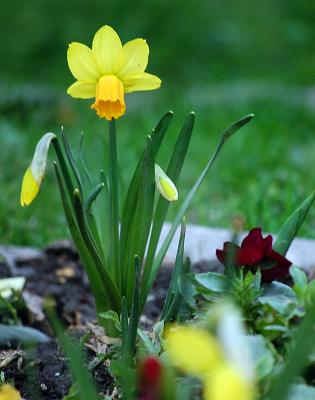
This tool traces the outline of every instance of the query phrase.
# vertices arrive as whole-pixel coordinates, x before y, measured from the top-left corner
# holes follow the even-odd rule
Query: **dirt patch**
[[[40,330],[51,336],[50,342],[40,345],[35,349],[22,349],[14,343],[8,343],[7,347],[0,348],[0,359],[6,360],[1,368],[7,381],[11,381],[21,393],[25,400],[45,399],[50,400],[61,400],[68,392],[72,383],[71,376],[67,368],[67,360],[55,341],[52,337],[48,321],[42,311],[42,299],[48,296],[55,300],[58,317],[77,339],[89,333],[89,338],[85,348],[86,357],[100,392],[110,394],[113,390],[113,380],[104,361],[99,362],[96,356],[98,352],[106,351],[106,342],[103,331],[98,328],[95,322],[96,318],[95,305],[86,275],[75,250],[70,241],[62,241],[46,248],[41,252],[34,252],[19,248],[14,255],[13,247],[6,255],[7,262],[0,262],[0,277],[21,276],[27,278],[23,296],[27,307],[20,310],[18,315],[23,324]],[[147,327],[158,320],[168,288],[172,271],[172,266],[166,265],[161,268],[145,309],[143,319]],[[199,263],[192,268],[196,271],[216,270],[219,266],[207,263]]]

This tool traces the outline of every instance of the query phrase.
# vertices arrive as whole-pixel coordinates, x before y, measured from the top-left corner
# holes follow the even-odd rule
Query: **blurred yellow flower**
[[[204,400],[252,400],[254,397],[253,385],[246,380],[236,369],[227,364],[222,364],[220,367],[211,372],[208,376],[204,381]]]
[[[21,400],[21,397],[18,391],[10,385],[9,384],[5,384],[0,387],[0,400]]]
[[[252,382],[244,377],[241,371],[234,365],[227,360],[221,347],[220,342],[205,329],[190,326],[182,326],[177,328],[171,329],[166,333],[167,347],[167,353],[172,363],[184,372],[198,377],[203,381],[204,387],[203,396],[204,400],[254,400],[254,392]]]
[[[43,179],[46,171],[46,168],[48,152],[51,141],[57,136],[52,133],[46,133],[40,140],[37,145],[35,151],[31,164],[26,171],[23,178],[20,198],[20,202],[22,207],[30,205],[36,197],[38,193]]]
[[[184,372],[203,377],[217,366],[220,365],[223,359],[223,354],[216,339],[205,330],[203,329],[186,326],[182,326],[182,327],[171,329],[166,333],[167,346],[167,350],[172,362],[180,368]]]
[[[126,109],[124,98],[124,94],[136,91],[154,90],[160,87],[162,81],[157,77],[145,72],[148,62],[149,48],[145,40],[140,38],[130,41],[123,45],[118,35],[112,27],[106,25],[100,28],[96,33],[93,40],[91,49],[82,43],[74,42],[69,45],[67,55],[68,65],[72,75],[78,80],[68,88],[67,92],[71,97],[86,99],[95,98],[95,102],[90,107],[95,110],[99,117],[109,120],[119,118],[125,113]]]

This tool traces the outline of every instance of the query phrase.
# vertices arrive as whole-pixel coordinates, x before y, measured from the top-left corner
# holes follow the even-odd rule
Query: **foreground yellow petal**
[[[209,333],[203,329],[184,326],[176,329],[172,329],[166,334],[167,346],[167,351],[172,362],[180,368],[183,372],[198,376],[202,378],[207,374],[212,371],[222,363],[222,355],[217,340]]]
[[[92,50],[96,60],[98,68],[102,74],[115,74],[119,71],[122,66],[123,62],[123,54],[122,45],[120,39],[118,35],[113,28],[107,25],[100,28],[96,33],[93,40],[92,46]]]
[[[204,382],[204,400],[254,400],[254,391],[252,385],[247,381],[244,378],[235,368],[233,368],[226,364],[221,364],[223,365],[211,372],[207,378]]]
[[[67,53],[67,59],[70,71],[75,78],[80,81],[92,81],[96,82],[99,76],[99,72],[97,68],[96,61],[91,49],[85,45],[81,43],[74,42],[69,45]]]
[[[124,79],[127,75],[143,73],[147,67],[149,54],[149,48],[145,40],[139,38],[128,42],[123,46],[124,64],[122,68],[118,74],[120,79]]]
[[[21,397],[18,391],[10,385],[9,384],[5,384],[0,387],[0,400],[21,400]]]
[[[49,132],[44,135],[40,140],[37,145],[35,151],[31,164],[28,169],[27,169],[23,179],[22,184],[20,200],[22,207],[30,205],[37,195],[46,171],[47,158],[48,154],[49,147],[51,142],[56,136],[55,134]]]
[[[112,27],[106,25],[100,28],[95,35],[92,44],[92,49],[80,43],[74,42],[70,44],[67,55],[69,68],[72,74],[77,80],[68,88],[67,93],[71,96],[75,98],[89,99],[95,97],[95,101],[90,108],[95,110],[98,116],[108,120],[120,118],[125,113],[126,109],[124,98],[124,94],[136,91],[142,91],[153,90],[159,88],[161,84],[161,80],[154,75],[149,74],[145,72],[148,62],[149,52],[149,48],[145,40],[140,38],[129,41],[123,47],[119,36]]]

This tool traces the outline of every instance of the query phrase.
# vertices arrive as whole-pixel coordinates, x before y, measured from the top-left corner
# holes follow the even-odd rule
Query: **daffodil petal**
[[[219,365],[222,363],[222,356],[217,340],[209,333],[203,329],[184,326],[169,331],[166,336],[167,344],[167,352],[172,362],[180,368],[184,372],[201,377],[215,369]]]
[[[72,85],[68,87],[67,92],[71,97],[76,98],[87,99],[94,98],[95,96],[96,86],[97,84],[93,82],[87,82],[77,81],[72,84]]]
[[[128,75],[134,74],[143,73],[147,67],[149,54],[149,48],[145,40],[140,38],[127,42],[123,47],[124,61],[122,69],[119,71],[118,76],[122,79]]]
[[[41,184],[45,174],[47,161],[48,152],[51,141],[57,136],[52,133],[46,133],[40,140],[37,145],[35,151],[30,167],[27,170],[24,176],[22,183],[21,193],[20,200],[22,207],[30,205],[37,195]]]
[[[93,40],[92,46],[92,50],[94,55],[96,59],[98,68],[102,74],[115,74],[121,69],[123,62],[123,55],[122,44],[118,35],[113,28],[107,25],[100,28],[96,33]]]
[[[97,68],[96,61],[93,53],[91,49],[85,45],[77,42],[72,42],[69,46],[67,53],[68,66],[72,74],[77,80],[84,81],[97,81],[100,76],[100,73]]]
[[[130,93],[136,91],[144,91],[158,89],[161,85],[161,80],[156,76],[148,73],[144,73],[128,75],[122,79],[123,85],[124,85],[125,93]]]
[[[233,368],[226,364],[223,364],[215,370],[205,379],[204,387],[204,391],[203,400],[254,400],[254,392],[252,384],[246,381],[243,376],[239,374],[237,370]]]
[[[20,394],[19,393],[15,388],[8,384],[5,384],[0,387],[0,400],[20,400],[21,398]]]

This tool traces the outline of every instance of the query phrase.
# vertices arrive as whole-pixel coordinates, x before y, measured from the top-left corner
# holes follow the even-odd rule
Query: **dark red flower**
[[[273,239],[271,235],[263,238],[261,228],[252,229],[239,246],[231,242],[225,242],[222,250],[218,249],[216,250],[216,254],[219,261],[224,264],[230,262],[237,267],[245,266],[253,272],[260,268],[262,277],[262,282],[270,282],[274,280],[283,280],[288,274],[289,268],[292,263],[283,256],[272,249],[272,243]]]
[[[158,359],[153,357],[148,357],[139,365],[138,374],[138,390],[139,394],[138,399],[141,400],[161,400],[160,388],[162,373],[162,365]]]

